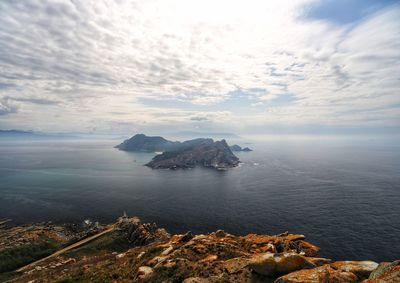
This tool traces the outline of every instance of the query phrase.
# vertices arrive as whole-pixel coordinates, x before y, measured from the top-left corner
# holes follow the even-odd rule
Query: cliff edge
[[[2,275],[1,280],[6,278],[12,282],[175,282],[194,283],[223,282],[273,282],[277,283],[318,282],[361,282],[365,283],[384,282],[400,282],[400,261],[378,263],[371,261],[339,261],[333,262],[329,259],[317,257],[319,248],[305,240],[305,236],[286,232],[278,235],[263,235],[251,234],[244,236],[236,236],[220,230],[209,234],[194,235],[190,232],[183,234],[171,235],[165,230],[152,223],[143,223],[137,218],[120,217],[116,223],[99,227],[102,236],[82,245],[77,245],[73,250],[63,247],[66,251],[20,268],[20,273],[10,270]],[[20,228],[3,229],[0,238],[2,242],[18,234],[18,246],[0,249],[0,258],[4,259],[13,254],[12,249],[18,249],[21,253],[21,248],[34,243],[38,236],[50,236],[52,241],[63,243],[62,237],[71,238],[71,235],[66,236],[65,232],[71,230],[56,226],[35,226]]]

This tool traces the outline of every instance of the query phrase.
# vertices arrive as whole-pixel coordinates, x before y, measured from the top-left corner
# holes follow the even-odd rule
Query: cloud
[[[26,98],[14,97],[10,97],[6,96],[5,99],[13,101],[30,103],[42,105],[58,105],[59,103],[60,102],[52,100],[41,98]]]
[[[400,5],[374,7],[374,13],[357,14],[344,20],[328,18],[319,9],[319,14],[310,16],[310,7],[324,6],[322,1],[313,0],[249,1],[207,0],[201,1],[187,0],[118,1],[26,0],[26,1],[0,1],[0,106],[0,113],[12,113],[5,122],[26,127],[70,130],[92,128],[109,130],[111,124],[161,127],[167,124],[191,127],[193,123],[222,127],[235,127],[240,130],[252,125],[342,125],[366,127],[370,125],[399,126],[399,112],[395,106],[400,104],[399,90],[400,56]],[[242,90],[244,94],[228,105],[237,90]],[[50,122],[48,116],[57,116]]]
[[[251,106],[255,107],[264,105],[264,103],[262,102],[255,102],[257,103],[252,103]]]
[[[201,116],[193,116],[195,117],[190,117],[191,122],[192,121],[196,121],[200,122],[203,121],[207,121],[208,119],[207,117]]]
[[[17,107],[11,103],[10,103],[8,99],[3,98],[1,99],[0,100],[0,116],[9,114],[18,112],[17,111]]]

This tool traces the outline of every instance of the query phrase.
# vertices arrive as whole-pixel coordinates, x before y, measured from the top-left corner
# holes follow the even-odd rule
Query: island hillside
[[[156,169],[167,169],[192,168],[199,165],[205,167],[221,170],[237,166],[240,162],[238,158],[234,155],[232,151],[252,151],[248,148],[243,149],[237,145],[229,146],[225,140],[215,141],[210,138],[202,138],[194,139],[182,142],[176,141],[171,141],[159,136],[147,136],[143,134],[136,134],[131,138],[116,146],[116,148],[126,151],[151,152],[163,152],[155,156],[146,166]]]
[[[146,165],[154,169],[163,169],[192,168],[198,165],[205,167],[214,168],[219,170],[223,170],[227,168],[234,167],[239,164],[239,160],[231,151],[225,140],[217,141],[214,142],[212,139],[197,139],[199,140],[183,142],[185,145],[174,151],[167,151],[156,156]]]
[[[0,225],[0,281],[19,282],[96,282],[213,283],[226,283],[230,282],[243,283],[251,282],[282,283],[299,283],[303,282],[314,283],[400,283],[400,261],[378,263],[371,261],[333,261],[328,258],[317,257],[320,248],[306,241],[304,235],[285,233],[277,235],[269,235],[251,234],[243,236],[234,235],[221,230],[207,234],[194,235],[190,232],[182,234],[171,235],[165,230],[152,223],[143,223],[136,217],[131,218],[124,216],[118,219],[116,223],[104,225],[86,221],[84,225],[58,225],[47,223],[8,228]]]
[[[179,146],[180,142],[175,142],[169,141],[159,136],[147,136],[143,134],[137,134],[116,146],[118,149],[126,151],[132,151],[153,152],[171,150]]]

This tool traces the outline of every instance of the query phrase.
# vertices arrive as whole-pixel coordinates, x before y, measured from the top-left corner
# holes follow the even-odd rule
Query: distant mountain
[[[0,138],[9,139],[59,139],[68,138],[72,138],[75,136],[65,133],[46,133],[30,131],[14,130],[0,130]]]
[[[193,168],[198,165],[211,168],[214,168],[218,170],[225,170],[225,169],[237,166],[240,162],[238,158],[233,154],[225,140],[217,141],[214,142],[212,139],[197,139],[184,142],[175,151],[167,151],[154,157],[146,166],[148,166],[154,169],[164,169]]]
[[[32,131],[28,131],[12,130],[0,130],[0,135],[19,135],[34,134]]]
[[[11,130],[0,130],[0,138],[36,138],[45,137],[46,135],[41,133],[37,133],[32,131]]]
[[[231,146],[230,145],[230,149],[235,152],[241,152],[239,151],[249,152],[253,150],[247,147],[243,148],[240,146],[236,144]]]

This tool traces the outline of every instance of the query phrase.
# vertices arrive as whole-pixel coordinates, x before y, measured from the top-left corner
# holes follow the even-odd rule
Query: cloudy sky
[[[210,131],[228,131],[238,133],[266,133],[279,130],[324,129],[395,130],[400,128],[400,2],[379,0],[281,0],[277,1],[253,0],[140,0],[1,0],[0,5],[0,129],[18,129],[57,132],[125,133],[187,130]]]

